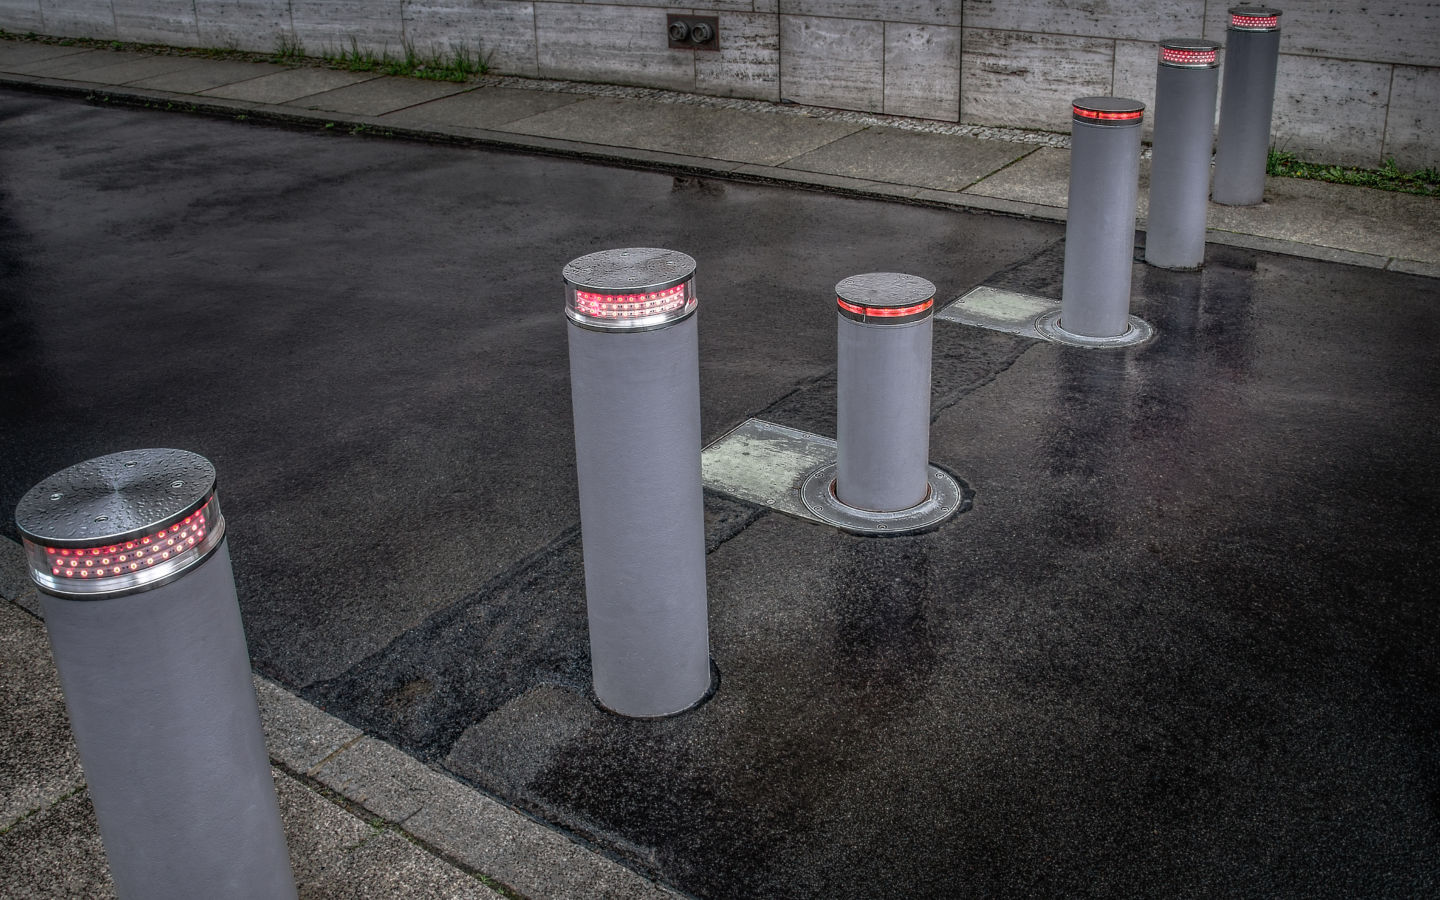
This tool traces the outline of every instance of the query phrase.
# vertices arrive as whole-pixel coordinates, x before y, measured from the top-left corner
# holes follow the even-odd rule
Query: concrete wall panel
[[[622,6],[539,2],[535,4],[536,33],[539,71],[541,76],[591,81],[603,81],[692,91],[695,84],[695,51],[669,49],[665,28],[667,14],[663,9]]]
[[[787,15],[832,17],[904,23],[945,25],[959,27],[962,23],[962,0],[783,0],[780,11]]]
[[[750,13],[719,12],[720,52],[695,52],[695,89],[704,94],[776,101],[780,99],[780,51],[779,18],[774,15]]]
[[[112,4],[117,38],[124,41],[156,43],[190,47],[195,46],[200,42],[194,0],[113,0]]]
[[[1139,100],[1146,105],[1142,128],[1142,140],[1150,141],[1153,131],[1155,86],[1157,75],[1158,43],[1127,41],[1116,41],[1114,71],[1111,95]]]
[[[889,114],[958,121],[960,102],[959,92],[961,29],[943,26],[887,23],[885,29],[884,112]]]
[[[1272,128],[1272,145],[1315,159],[1337,163],[1372,166],[1380,163],[1392,66],[1382,64],[1339,61],[1282,55],[1279,63]]]
[[[965,28],[961,58],[962,120],[967,123],[1038,128],[1064,132],[1070,131],[1071,102],[1081,96],[1105,96],[1111,92],[1115,42],[1111,40]]]
[[[379,55],[385,53],[399,57],[403,52],[402,0],[291,0],[293,33],[309,53],[350,51],[353,47]]]
[[[61,36],[112,39],[116,37],[114,18],[110,0],[41,0],[42,33]]]
[[[1440,66],[1440,3],[1435,0],[1368,0],[1364,3],[1323,0],[1287,0],[1273,5],[1281,9],[1282,53],[1371,61]],[[1223,42],[1228,20],[1228,7],[1242,3],[1211,3],[1207,12],[1206,37]]]
[[[292,37],[289,0],[195,0],[199,39],[202,46],[230,48],[258,52],[271,52],[278,48],[282,40]]]
[[[780,60],[782,97],[799,103],[873,112],[883,111],[884,24],[877,21],[782,15],[780,21],[782,55]]]
[[[750,12],[753,7],[751,0],[712,0],[699,4],[690,3],[683,0],[602,0],[609,5],[642,6],[665,9],[672,12],[692,12],[710,14],[718,10]],[[601,0],[576,0],[576,2],[595,3]]]
[[[528,0],[409,0],[404,7],[405,38],[422,53],[439,52],[446,54],[462,49],[480,54],[495,73],[532,76],[538,75],[538,61],[534,25],[534,4]]]
[[[1414,169],[1431,167],[1440,169],[1440,69],[1395,66],[1393,74],[1383,156],[1392,157],[1400,168]]]
[[[40,0],[0,0],[0,28],[13,33],[22,34],[32,32],[39,33],[43,32],[43,21],[40,10]]]
[[[1200,36],[1205,22],[1205,0],[1182,0],[1153,4],[1139,4],[1115,0],[964,0],[964,25],[968,28],[998,29],[1052,34],[1156,40],[1179,36]]]

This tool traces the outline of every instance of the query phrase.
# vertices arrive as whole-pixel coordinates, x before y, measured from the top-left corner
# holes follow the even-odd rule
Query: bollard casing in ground
[[[1211,198],[1218,204],[1244,206],[1260,204],[1263,199],[1280,43],[1280,10],[1262,7],[1237,7],[1229,9],[1230,23],[1227,29],[1218,136]]]
[[[16,514],[31,574],[41,591],[45,621],[89,791],[118,897],[145,900],[294,898],[296,893],[258,710],[213,470],[205,458],[182,450],[156,449],[117,453],[76,465],[44,480],[21,499]]]
[[[574,260],[565,267],[569,348],[587,604],[594,688],[601,703],[619,715],[654,718],[683,711],[704,700],[711,686],[706,591],[703,492],[700,469],[699,357],[693,258],[679,252],[651,248],[602,251]]]
[[[1174,269],[1194,269],[1203,266],[1216,100],[1219,79],[1217,42],[1186,39],[1161,40],[1157,70],[1145,259],[1150,265]]]

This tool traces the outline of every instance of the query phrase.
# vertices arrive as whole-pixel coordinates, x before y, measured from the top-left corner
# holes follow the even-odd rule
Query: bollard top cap
[[[1074,121],[1090,124],[1112,126],[1135,125],[1141,123],[1145,106],[1142,102],[1128,98],[1112,97],[1085,97],[1073,100],[1072,111]]]
[[[1260,32],[1279,31],[1279,21],[1282,11],[1278,9],[1266,7],[1239,6],[1229,8],[1230,22],[1228,28],[1231,30]]]
[[[932,316],[936,285],[923,278],[907,274],[882,272],[865,274],[848,277],[836,285],[837,303],[840,316],[875,326],[907,324]]]
[[[1182,38],[1167,38],[1159,41],[1159,64],[1166,67],[1205,69],[1218,67],[1219,63],[1218,55],[1221,45],[1217,42],[1202,39]]]
[[[215,495],[217,470],[206,458],[192,452],[171,449],[143,449],[112,454],[82,462],[47,477],[25,494],[17,506],[16,518],[33,578],[43,590],[61,596],[114,596],[159,586],[208,556],[224,536],[224,524]]]
[[[565,266],[562,275],[567,287],[566,315],[577,325],[598,330],[615,331],[643,331],[666,326],[684,319],[695,311],[697,304],[693,280],[697,262],[689,255],[676,251],[658,248],[626,248],[602,251],[577,258]]]

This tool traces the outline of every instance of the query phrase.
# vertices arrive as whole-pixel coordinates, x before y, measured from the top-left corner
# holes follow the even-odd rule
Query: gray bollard
[[[1175,269],[1197,269],[1204,264],[1206,219],[1218,78],[1218,44],[1207,40],[1169,39],[1161,41],[1157,71],[1148,220],[1145,259],[1152,266]]]
[[[1071,164],[1062,292],[1058,330],[1079,340],[1120,338],[1131,331],[1129,311],[1138,188],[1141,127],[1144,105],[1137,100],[1111,97],[1088,97],[1073,101]]]
[[[1211,197],[1218,204],[1243,206],[1260,204],[1263,199],[1280,43],[1280,10],[1261,7],[1236,7],[1230,9],[1214,175]]]
[[[47,630],[117,895],[142,900],[295,898],[296,894],[258,710],[212,465],[201,456],[180,450],[152,449],[112,454],[73,466],[45,479],[22,498],[15,513],[32,577],[40,589]]]
[[[810,473],[801,486],[804,506],[822,520],[859,534],[900,534],[932,527],[961,510],[963,495],[956,479],[928,464],[932,350],[935,285],[920,277],[896,273],[873,273],[849,277],[838,284],[837,460]]]
[[[657,717],[681,712],[703,701],[711,686],[706,593],[703,495],[700,468],[701,438],[694,259],[682,253],[663,249],[635,248],[594,253],[571,261],[564,270],[586,592],[594,687],[599,701],[611,711],[630,717]]]
[[[853,508],[878,512],[893,512],[914,507],[926,499],[928,488],[929,421],[935,285],[920,277],[894,273],[873,273],[847,278],[836,285],[838,310],[837,435],[837,471],[835,491],[839,501]]]

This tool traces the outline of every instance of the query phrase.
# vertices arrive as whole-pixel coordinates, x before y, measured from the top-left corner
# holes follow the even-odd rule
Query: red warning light
[[[626,294],[602,294],[576,290],[574,296],[574,310],[585,316],[598,319],[641,319],[668,314],[685,307],[687,300],[687,284],[681,284],[661,291]]]
[[[1160,61],[1166,64],[1189,67],[1208,67],[1216,64],[1218,57],[1218,52],[1214,49],[1203,50],[1162,47],[1160,53]]]
[[[1104,111],[1085,109],[1077,105],[1073,109],[1073,114],[1078,117],[1100,121],[1117,121],[1138,120],[1143,117],[1143,110],[1111,111]]]
[[[170,559],[203,544],[209,531],[209,514],[214,501],[213,497],[204,506],[177,522],[134,540],[83,548],[46,548],[52,575],[64,578],[108,578],[128,574]]]
[[[1279,28],[1279,15],[1248,15],[1236,13],[1231,14],[1231,27],[1246,30],[1274,30]]]

